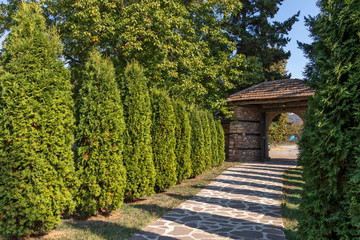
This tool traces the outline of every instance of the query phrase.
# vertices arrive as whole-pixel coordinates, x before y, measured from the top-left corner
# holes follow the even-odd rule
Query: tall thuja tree
[[[75,205],[72,199],[72,191],[75,186],[73,154],[71,149],[74,139],[73,131],[74,127],[73,105],[69,73],[60,59],[61,55],[61,47],[57,33],[46,28],[42,10],[35,4],[22,3],[18,11],[13,18],[14,23],[8,36],[5,41],[4,50],[1,61],[4,70],[1,74],[0,80],[1,90],[0,104],[1,108],[0,129],[0,205],[1,213],[0,232],[4,238],[15,238],[52,229],[60,222],[60,212],[72,211]]]
[[[244,54],[247,56],[253,56],[259,59],[263,66],[263,73],[266,80],[274,80],[284,78],[288,78],[290,75],[280,71],[275,66],[282,63],[290,57],[290,52],[284,50],[284,48],[290,40],[287,36],[293,25],[298,19],[299,13],[292,16],[283,22],[276,21],[272,22],[273,19],[283,1],[284,0],[242,0],[242,7],[240,11],[234,11],[231,16],[229,22],[224,26],[229,34],[229,38],[236,43],[236,50],[238,54]]]
[[[190,124],[189,115],[187,111],[184,103],[180,101],[174,101],[173,104],[175,116],[176,125],[175,126],[175,131],[176,145],[175,149],[176,163],[177,181],[180,182],[190,177],[192,169],[191,168],[191,157],[190,159],[191,149],[190,141],[191,133],[191,128]]]
[[[123,110],[118,86],[115,79],[115,75],[113,65],[109,59],[102,59],[101,55],[96,52],[92,52],[88,61],[85,66],[85,70],[81,82],[81,86],[77,100],[77,124],[76,133],[77,155],[76,161],[77,175],[81,183],[76,197],[78,213],[84,217],[95,215],[98,211],[105,214],[109,214],[110,212],[119,208],[123,202],[126,183],[126,172],[123,162],[122,151],[123,153],[123,133],[125,126],[123,115]]]
[[[204,153],[203,157],[205,164],[205,169],[210,169],[212,166],[212,160],[213,156],[211,146],[212,148],[212,140],[210,127],[210,123],[208,117],[207,111],[206,110],[202,110],[200,111],[201,121],[201,126],[203,131],[204,139],[204,148],[203,153]]]
[[[153,152],[154,156],[153,157],[156,173],[155,191],[160,192],[165,190],[176,183],[176,166],[175,147],[176,143],[175,132],[175,124],[176,124],[173,106],[170,99],[165,91],[156,89],[152,89],[151,92],[152,118],[152,129],[151,129]]]
[[[316,71],[307,72],[311,82],[316,86],[316,93],[310,102],[300,146],[300,157],[299,162],[303,167],[303,176],[305,183],[300,207],[302,214],[300,221],[302,239],[360,239],[360,233],[360,148],[360,47],[360,2],[356,0],[343,1],[339,0],[323,0],[318,2],[321,12],[314,18],[309,18],[308,22],[314,41],[310,46],[312,53],[312,66],[316,66]]]
[[[217,137],[217,141],[218,157],[218,161],[217,166],[218,166],[222,165],[225,160],[226,156],[225,155],[225,137],[224,130],[223,128],[220,120],[218,120],[216,121]]]
[[[190,108],[190,114],[191,136],[191,156],[190,154],[192,165],[192,172],[191,176],[194,177],[201,174],[205,171],[206,167],[206,163],[204,157],[204,144],[205,144],[200,111],[197,107],[194,106]]]
[[[218,144],[218,140],[216,124],[213,114],[209,111],[208,110],[207,114],[210,127],[211,143],[211,150],[212,154],[211,163],[211,167],[215,167],[218,166]]]
[[[125,69],[124,75],[119,83],[121,94],[123,101],[124,114],[126,125],[124,140],[125,142],[123,159],[127,172],[127,181],[125,193],[125,197],[130,200],[134,200],[143,196],[149,195],[154,192],[155,176],[155,170],[153,160],[151,130],[151,108],[149,92],[147,85],[147,79],[144,74],[143,69],[136,61],[131,61]]]

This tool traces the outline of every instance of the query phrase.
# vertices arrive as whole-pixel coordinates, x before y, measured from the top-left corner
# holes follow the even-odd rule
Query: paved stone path
[[[230,168],[224,172],[195,196],[168,213],[166,215],[133,236],[130,240],[146,240],[150,239],[169,240],[177,239],[190,240],[245,239],[285,239],[280,211],[281,196],[282,190],[282,175],[284,170],[296,164],[295,159],[277,159],[264,163],[247,163]]]

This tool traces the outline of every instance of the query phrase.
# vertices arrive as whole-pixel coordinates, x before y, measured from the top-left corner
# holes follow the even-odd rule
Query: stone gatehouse
[[[264,82],[234,94],[229,97],[227,101],[234,113],[232,119],[223,121],[223,125],[225,133],[226,156],[230,161],[253,162],[264,161],[268,159],[268,132],[269,126],[274,117],[281,113],[291,112],[296,114],[304,120],[304,115],[308,106],[308,99],[314,94],[314,90],[309,87],[300,79],[285,79],[273,81]]]

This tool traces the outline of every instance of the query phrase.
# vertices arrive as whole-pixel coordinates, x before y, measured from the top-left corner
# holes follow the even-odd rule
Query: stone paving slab
[[[192,198],[168,213],[163,217],[143,229],[132,237],[131,240],[172,240],[176,239],[187,240],[199,240],[242,239],[246,240],[255,239],[269,239],[284,240],[285,236],[282,229],[283,225],[280,212],[281,197],[282,191],[282,171],[296,165],[296,159],[276,159],[265,163],[248,163],[240,165],[227,169],[205,188]]]

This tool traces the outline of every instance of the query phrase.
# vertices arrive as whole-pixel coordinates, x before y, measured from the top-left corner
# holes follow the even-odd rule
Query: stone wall
[[[237,106],[233,106],[234,116],[233,114],[234,119],[230,121],[224,121],[223,124],[225,135],[225,143],[226,147],[227,159],[231,161],[248,162],[256,162],[261,161],[261,127],[260,123],[261,117],[260,112],[258,108],[248,108]]]

